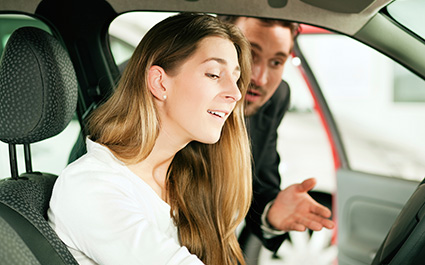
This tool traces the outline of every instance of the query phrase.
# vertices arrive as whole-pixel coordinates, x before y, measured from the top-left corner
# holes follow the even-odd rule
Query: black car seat
[[[397,265],[401,264],[406,265],[420,265],[425,264],[425,178],[419,185],[402,209],[388,233],[373,260],[372,265]]]
[[[16,30],[11,36],[6,46],[0,62],[0,140],[9,145],[11,176],[0,180],[0,264],[14,265],[31,264],[78,264],[62,241],[58,237],[47,221],[47,211],[53,186],[57,176],[47,173],[33,172],[31,163],[30,144],[49,138],[61,132],[69,123],[75,111],[76,106],[78,86],[74,69],[67,52],[56,38],[41,29],[27,27]],[[26,165],[26,173],[19,175],[16,158],[16,145],[23,145]]]

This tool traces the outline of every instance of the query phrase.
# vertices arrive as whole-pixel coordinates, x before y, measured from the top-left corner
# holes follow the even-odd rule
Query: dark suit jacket
[[[288,110],[290,101],[290,92],[289,85],[284,81],[282,81],[275,93],[267,103],[259,109],[257,113],[247,119],[247,126],[249,135],[251,139],[253,162],[253,201],[246,219],[247,226],[262,242],[265,247],[273,251],[277,250],[287,235],[276,236],[270,239],[264,239],[261,229],[261,216],[265,207],[271,200],[275,199],[280,190],[280,175],[278,169],[280,158],[277,152],[277,129],[281,122],[286,111]]]

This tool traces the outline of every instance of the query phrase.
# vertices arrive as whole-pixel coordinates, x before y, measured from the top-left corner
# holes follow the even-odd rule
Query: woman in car
[[[80,264],[238,264],[245,264],[235,234],[235,229],[244,218],[251,200],[251,173],[249,145],[243,118],[243,97],[248,86],[250,69],[250,46],[236,27],[222,23],[211,15],[181,14],[166,19],[155,26],[147,33],[136,49],[115,91],[107,101],[93,112],[88,123],[89,136],[87,140],[88,153],[67,167],[59,177],[55,185],[49,209],[49,222]]]

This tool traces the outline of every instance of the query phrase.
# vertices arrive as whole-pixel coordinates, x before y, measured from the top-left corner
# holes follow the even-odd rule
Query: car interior
[[[48,205],[56,176],[48,173],[33,172],[32,168],[30,144],[48,138],[57,134],[65,128],[73,116],[76,107],[78,88],[77,81],[71,61],[66,51],[57,39],[41,29],[30,27],[23,27],[13,33],[6,46],[2,59],[0,68],[1,90],[2,98],[0,102],[3,109],[2,114],[0,136],[1,140],[9,144],[9,151],[11,174],[10,180],[1,182],[0,195],[0,228],[2,236],[1,253],[1,264],[78,264],[50,226],[46,221]],[[26,172],[18,175],[16,153],[16,145],[25,145],[25,164]]]
[[[420,2],[415,0],[402,1],[382,0],[337,1],[329,0],[269,0],[260,3],[256,0],[212,1],[190,0],[166,0],[162,1],[134,0],[28,0],[24,1],[2,0],[0,4],[0,35],[2,41],[0,67],[0,141],[7,144],[8,153],[2,154],[0,166],[8,165],[7,176],[0,176],[0,264],[78,264],[47,222],[47,211],[53,185],[58,173],[49,173],[44,169],[33,170],[31,148],[34,144],[59,134],[75,119],[79,125],[78,139],[67,140],[74,149],[65,151],[70,161],[76,159],[81,143],[87,135],[84,129],[84,120],[111,92],[120,76],[120,64],[114,59],[108,28],[112,21],[122,14],[134,11],[200,12],[214,14],[227,14],[282,19],[314,26],[349,37],[369,46],[402,65],[421,79],[425,79],[425,34],[401,24],[405,21],[395,19],[390,7],[401,2]],[[386,177],[373,173],[358,171],[351,167],[340,131],[312,70],[297,43],[293,55],[300,58],[304,77],[309,80],[316,106],[326,130],[334,159],[337,190],[334,199],[333,215],[338,224],[332,244],[338,245],[338,265],[374,264],[422,264],[425,257],[425,226],[424,222],[425,186],[423,181]],[[37,21],[24,21],[25,27],[20,27],[11,34],[2,32],[10,15],[25,15]],[[243,242],[248,264],[257,264],[259,248]],[[23,161],[17,154],[17,147],[23,147]],[[256,240],[244,234],[244,240]],[[19,172],[22,165],[26,167],[23,173]]]

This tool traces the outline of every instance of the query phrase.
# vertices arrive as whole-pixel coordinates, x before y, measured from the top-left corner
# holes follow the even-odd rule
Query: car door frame
[[[350,165],[345,149],[343,141],[336,122],[328,105],[317,80],[297,42],[294,47],[294,55],[300,59],[299,69],[307,84],[315,102],[315,108],[319,115],[329,140],[334,160],[337,189],[334,195],[333,214],[337,227],[335,231],[336,235],[334,243],[338,245],[338,265],[361,265],[370,264],[398,214],[417,186],[419,182],[399,178],[395,178],[353,170]]]

